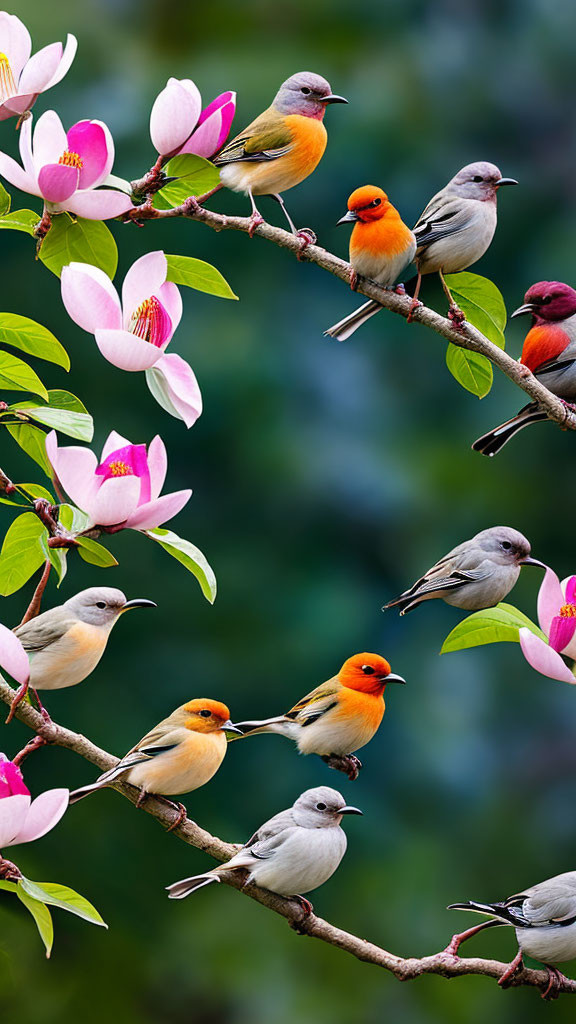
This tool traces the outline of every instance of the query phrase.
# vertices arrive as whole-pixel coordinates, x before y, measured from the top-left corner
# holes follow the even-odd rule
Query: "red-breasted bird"
[[[376,186],[366,185],[355,190],[348,199],[348,213],[339,220],[338,224],[354,223],[350,241],[350,260],[353,270],[351,288],[356,289],[358,274],[366,277],[387,288],[394,286],[400,276],[413,259],[416,251],[416,239],[382,189]],[[382,308],[378,303],[370,301],[327,330],[325,334],[343,341],[367,320]]]
[[[357,778],[362,763],[352,753],[367,744],[377,732],[385,712],[384,691],[388,683],[406,683],[402,677],[392,673],[389,662],[377,654],[361,653],[348,658],[336,676],[323,683],[302,699],[286,714],[271,719],[234,723],[244,736],[262,733],[277,733],[294,740],[302,754],[317,754],[332,767],[347,773],[352,780]]]
[[[301,182],[313,172],[323,156],[327,142],[327,135],[323,120],[327,104],[348,102],[344,97],[333,94],[329,84],[322,76],[309,72],[301,72],[292,76],[282,84],[271,105],[222,149],[213,162],[219,167],[222,184],[233,191],[245,193],[250,199],[252,207],[252,230],[263,221],[254,201],[254,196],[271,195],[280,205],[294,234],[299,234],[287,211],[281,194]]]
[[[532,325],[525,339],[520,362],[533,372],[536,378],[558,397],[569,404],[576,401],[576,291],[569,285],[555,281],[535,283],[525,294],[524,303],[513,313],[512,317],[528,314],[532,317]],[[540,410],[537,402],[531,402],[522,408],[517,415],[476,440],[472,446],[474,450],[488,456],[493,456],[520,430],[532,423],[547,419],[547,414]]]

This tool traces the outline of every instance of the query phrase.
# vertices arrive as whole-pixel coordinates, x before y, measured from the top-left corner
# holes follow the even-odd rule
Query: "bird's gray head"
[[[534,565],[544,567],[542,563],[530,557],[531,546],[528,540],[517,530],[507,527],[499,526],[482,531],[473,538],[473,542],[479,546],[493,562],[503,565]]]
[[[515,179],[502,177],[500,170],[496,165],[483,161],[478,161],[465,166],[453,177],[446,187],[446,191],[457,195],[462,198],[483,201],[495,201],[498,188],[506,185],[519,184]]]
[[[330,787],[322,786],[305,791],[295,802],[293,806],[294,819],[298,825],[308,828],[316,828],[333,827],[339,825],[343,814],[363,814],[360,810],[354,807],[348,806],[340,793]]]
[[[285,115],[297,114],[321,120],[324,115],[326,106],[331,103],[347,103],[348,101],[343,97],[332,94],[330,85],[322,76],[309,72],[301,72],[292,76],[283,83],[275,97],[272,105],[274,109]]]
[[[131,608],[140,607],[156,607],[155,603],[145,599],[136,599],[129,601],[120,589],[105,587],[93,587],[80,592],[65,602],[64,608],[70,613],[81,621],[94,626],[111,628],[120,614]]]

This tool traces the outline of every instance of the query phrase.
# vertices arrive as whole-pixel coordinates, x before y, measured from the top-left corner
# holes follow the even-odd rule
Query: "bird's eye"
[[[502,549],[507,550],[511,550],[512,546],[511,542],[507,541],[502,541],[501,544]]]
[[[381,198],[376,198],[370,203],[370,207],[376,207],[380,205],[382,201]]]
[[[316,808],[320,811],[322,811],[326,809],[326,804],[322,802],[319,802],[316,806]]]
[[[301,93],[305,95],[309,95],[311,93],[311,89],[307,87],[302,87],[301,89]]]
[[[96,607],[100,609],[105,609],[106,607],[106,603],[102,601],[98,601],[100,602],[96,602]]]
[[[475,175],[474,177],[473,175],[472,181],[475,183],[480,183],[484,180],[481,175]]]
[[[204,718],[208,718],[211,717],[211,711],[207,709],[203,709],[199,711],[199,715]]]
[[[373,666],[367,665],[363,665],[361,668],[362,672],[367,675],[375,674],[375,670]]]
[[[550,295],[548,295],[543,297],[539,300],[538,304],[541,305],[549,304],[554,296]]]

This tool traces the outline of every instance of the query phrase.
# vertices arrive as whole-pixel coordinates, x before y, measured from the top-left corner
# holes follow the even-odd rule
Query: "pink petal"
[[[45,90],[56,73],[63,56],[63,47],[61,42],[55,42],[44,47],[33,55],[24,68],[19,83],[19,93],[26,92],[37,95]]]
[[[31,798],[27,795],[13,795],[0,800],[0,850],[11,845],[25,821],[27,813],[31,803]]]
[[[115,431],[111,431],[103,447],[101,455],[101,463],[105,462],[112,453],[117,451],[122,448],[130,446],[131,442]]]
[[[57,163],[60,158],[67,148],[67,137],[60,119],[55,111],[50,110],[41,115],[35,126],[33,134],[33,154],[34,164],[37,174],[45,164]]]
[[[17,188],[32,195],[39,195],[40,193],[35,180],[12,158],[6,154],[0,152],[0,175]]]
[[[74,262],[63,268],[61,276],[61,291],[63,303],[71,319],[85,331],[94,334],[98,328],[117,329],[121,327],[122,316],[119,298],[111,280],[100,268],[87,264]]]
[[[192,135],[184,144],[179,151],[181,153],[190,153],[195,154],[201,157],[208,158],[214,154],[218,148],[218,141],[221,136],[223,128],[223,123],[222,112],[216,109],[207,120],[194,131]]]
[[[121,369],[129,371],[141,371],[153,366],[161,356],[163,350],[148,342],[137,337],[130,332],[122,329],[115,330],[97,329],[95,333],[96,342],[103,356],[114,365]]]
[[[2,11],[0,15],[0,49],[8,58],[15,82],[17,82],[23,67],[30,58],[31,50],[31,37],[26,27],[19,18]]]
[[[519,630],[519,639],[523,654],[531,666],[538,672],[550,678],[572,684],[576,683],[576,678],[566,665],[561,656],[525,626]]]
[[[558,613],[561,607],[564,603],[564,597],[558,577],[551,568],[547,568],[539,591],[537,608],[540,627],[545,634],[549,635],[552,620]]]
[[[5,106],[9,112],[7,116],[21,115],[30,110],[34,105],[37,99],[37,94],[24,93],[26,94],[17,93],[17,95],[7,98],[5,102]]]
[[[192,132],[197,122],[201,107],[200,95],[194,83],[188,81],[187,85],[174,78],[170,78],[166,86],[155,100],[150,117],[150,133],[153,144],[160,155],[169,155],[178,150]]]
[[[46,791],[39,795],[31,804],[23,824],[11,845],[34,841],[40,838],[53,829],[63,816],[68,806],[69,798],[69,789],[60,788]]]
[[[192,494],[190,489],[170,493],[140,506],[128,519],[125,527],[140,530],[154,529],[177,515],[189,500]]]
[[[58,66],[54,74],[45,87],[45,89],[52,87],[62,80],[67,73],[74,60],[77,50],[78,43],[75,35],[68,33],[66,42],[62,56]]]
[[[73,195],[78,186],[79,172],[77,168],[61,164],[55,163],[43,166],[40,170],[38,176],[38,186],[43,197],[48,201],[54,203],[62,203]]]
[[[15,795],[23,795],[30,796],[30,792],[24,782],[22,773],[19,767],[8,759],[4,754],[0,753],[0,799]]]
[[[199,125],[203,124],[216,110],[221,110],[225,105],[232,103],[235,107],[236,99],[236,92],[228,91],[219,95],[206,106],[202,111],[198,120]]]
[[[576,617],[556,616],[552,621],[549,636],[549,644],[551,648],[559,653],[565,653],[571,642],[576,631]]]
[[[83,189],[91,188],[103,181],[109,172],[113,162],[114,154],[114,147],[111,139],[101,124],[87,120],[75,123],[67,134],[67,147],[69,151],[77,153],[81,157],[83,164],[80,174],[78,188]],[[109,149],[111,143],[111,154]]]
[[[5,671],[14,679],[21,684],[26,683],[29,678],[30,672],[30,668],[28,656],[17,636],[8,628],[0,623],[0,667]]]
[[[172,415],[178,415],[185,423],[189,429],[202,413],[202,399],[200,389],[196,378],[191,368],[186,361],[176,354],[169,354],[162,356],[155,366],[153,371],[156,376],[156,382],[164,398],[168,400],[167,404],[160,402]]]
[[[167,455],[165,445],[159,435],[156,435],[151,442],[148,449],[148,465],[150,477],[150,495],[152,500],[158,498],[165,481],[167,469]]]
[[[64,209],[86,219],[103,220],[114,218],[122,215],[133,207],[132,200],[125,193],[111,189],[100,189],[96,191],[79,191],[63,204]]]
[[[32,153],[32,126],[33,118],[29,117],[24,120],[20,128],[19,147],[22,164],[31,181],[36,182],[37,178],[34,161]]]
[[[232,93],[234,100],[221,108],[222,120],[221,132],[217,144],[216,151],[220,150],[227,138],[229,134],[235,114],[236,108],[236,94]]]
[[[46,437],[46,450],[48,457],[63,488],[74,503],[83,510],[88,511],[88,505],[96,488],[100,487],[100,481],[94,477],[98,463],[95,454],[89,449],[78,446],[58,447],[56,431],[52,431]]]
[[[112,477],[104,481],[93,499],[90,503],[90,507],[86,509],[94,525],[110,526],[124,523],[137,508],[141,487],[141,481],[136,475],[120,477]]]
[[[159,293],[161,286],[166,282],[167,264],[165,255],[162,251],[158,250],[146,254],[134,262],[125,277],[122,289],[122,303],[125,329],[129,328],[132,315],[145,299]]]
[[[183,310],[182,299],[178,288],[174,283],[166,281],[158,290],[155,294],[167,311],[170,317],[171,323],[171,330],[168,338],[163,347],[165,348],[169,341],[172,337],[181,319]]]
[[[565,596],[565,603],[573,604],[576,603],[576,576],[571,576],[562,581],[561,586],[563,592]]]

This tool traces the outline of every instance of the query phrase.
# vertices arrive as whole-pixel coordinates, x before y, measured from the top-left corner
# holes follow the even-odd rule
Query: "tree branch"
[[[549,419],[557,423],[564,429],[576,430],[576,414],[539,382],[529,369],[500,349],[471,324],[466,321],[461,329],[457,329],[450,320],[428,307],[421,305],[412,312],[411,319],[428,327],[456,346],[485,356],[545,411]],[[183,217],[204,223],[216,231],[231,230],[258,236],[292,252],[300,259],[313,263],[350,285],[352,269],[350,264],[317,245],[303,245],[302,239],[282,229],[265,222],[253,229],[250,218],[222,215],[205,209],[200,203],[205,197],[190,197],[180,206],[167,210],[157,210],[148,202],[130,211],[125,218],[140,224],[147,220]],[[374,300],[390,311],[407,319],[412,309],[412,299],[386,290],[368,278],[359,277],[356,292]]]
[[[382,968],[404,982],[428,973],[450,978],[477,974],[499,980],[508,965],[498,961],[479,958],[460,958],[444,951],[421,958],[405,958],[398,956],[367,940],[345,931],[313,914],[304,918],[301,907],[296,902],[252,885],[246,885],[241,872],[221,880],[282,917],[298,932],[318,939],[344,951],[362,961]],[[83,736],[54,722],[46,723],[41,714],[26,703],[17,707],[16,716],[37,734],[28,746],[31,752],[38,744],[38,738],[49,744],[54,744],[73,751],[103,771],[110,769],[118,763],[118,759]],[[229,860],[240,847],[214,836],[187,817],[173,831],[177,837],[221,862]],[[178,811],[170,801],[150,795],[141,808],[168,829],[179,819]],[[550,977],[546,971],[523,967],[511,981],[511,986],[530,986],[545,991]],[[116,781],[111,786],[133,803],[137,802],[140,790],[128,784]],[[15,693],[0,676],[0,699],[9,706]],[[576,994],[576,982],[566,978],[558,988],[559,993]],[[18,756],[22,760],[29,750],[25,748]]]

